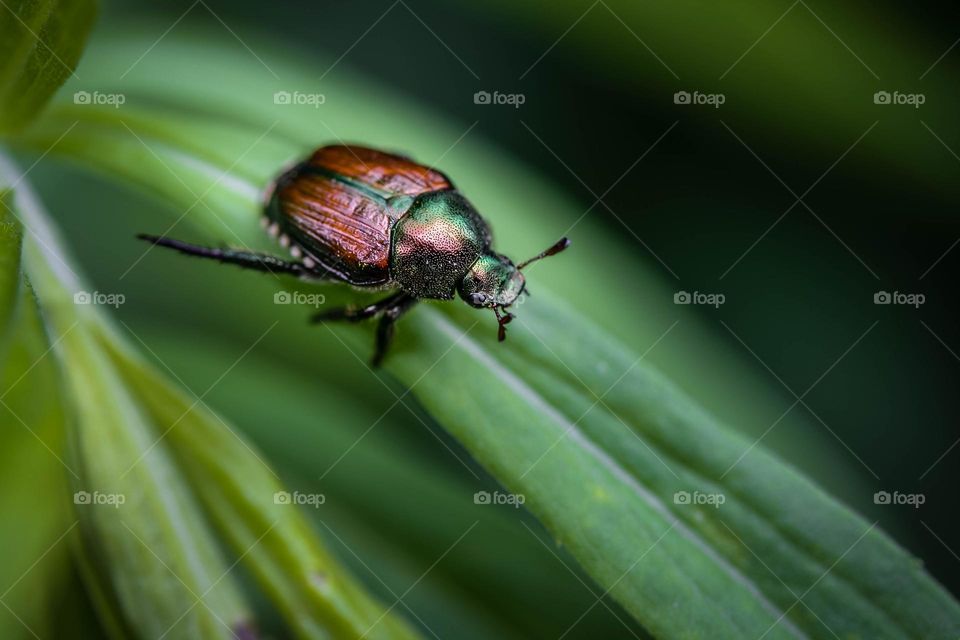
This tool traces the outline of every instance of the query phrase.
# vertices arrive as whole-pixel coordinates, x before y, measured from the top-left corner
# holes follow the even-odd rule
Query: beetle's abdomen
[[[281,243],[290,245],[292,252],[325,268],[341,279],[356,285],[384,284],[390,280],[391,231],[394,225],[418,195],[452,188],[450,181],[441,173],[402,157],[358,146],[334,145],[319,148],[307,159],[280,177],[265,212],[271,224],[269,228],[278,235]]]
[[[305,170],[302,164],[289,179],[281,180],[267,214],[277,224],[282,243],[284,234],[307,257],[332,271],[341,278],[357,285],[386,283],[389,277],[390,232],[393,221],[382,201],[345,186],[337,180]]]

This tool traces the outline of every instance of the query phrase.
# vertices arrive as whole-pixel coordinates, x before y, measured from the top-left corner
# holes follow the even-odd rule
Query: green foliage
[[[73,74],[96,14],[97,0],[14,0],[4,3],[0,11],[0,134],[19,129],[39,113],[50,97],[64,81]]]
[[[48,343],[32,294],[24,286],[20,265],[23,229],[16,216],[12,191],[7,190],[0,199],[0,290],[0,426],[0,511],[11,526],[0,527],[0,546],[6,555],[0,566],[0,597],[8,608],[0,608],[0,636],[7,638],[32,637],[30,629],[46,634],[52,625],[46,612],[59,593],[67,557],[67,545],[61,540],[70,527],[61,510],[42,507],[63,502],[67,490],[63,470],[56,456],[62,455],[63,411],[56,393],[57,374],[51,362],[43,359]]]
[[[600,586],[658,638],[955,637],[960,631],[960,608],[902,548],[783,463],[718,422],[629,348],[538,284],[535,297],[521,305],[507,347],[496,344],[490,320],[461,305],[424,305],[407,319],[387,369],[507,489],[515,493]],[[37,496],[64,497],[61,463],[77,492],[66,518],[59,510],[33,516],[18,493],[0,493],[0,507],[34,527],[44,542],[77,525],[76,555],[103,627],[113,636],[232,637],[256,626],[253,600],[263,593],[298,638],[416,638],[397,614],[379,604],[325,548],[301,511],[276,499],[284,488],[271,468],[226,421],[147,365],[101,311],[74,298],[84,288],[39,204],[24,184],[17,202],[30,230],[23,262],[38,299],[28,294],[21,271],[21,235],[10,192],[0,194],[0,349],[5,334],[13,337],[3,374],[11,405],[0,407],[26,424],[43,425],[45,482],[36,484]],[[98,87],[124,94],[124,108],[90,104],[59,105],[17,137],[16,143],[43,153],[51,150],[160,197],[209,238],[256,248],[269,246],[256,224],[263,189],[279,168],[311,146],[302,133],[322,120],[301,108],[277,106],[270,95],[296,87],[259,78],[263,71],[211,46],[210,39],[171,40],[177,45],[144,61],[165,76],[137,74],[120,83],[108,48],[92,77]],[[76,61],[92,15],[92,4],[20,3],[0,26],[11,64],[0,69],[0,130],[13,130],[39,109]],[[374,105],[338,107],[367,113],[353,119],[357,134],[375,144],[413,147],[433,121],[403,140],[370,93],[355,85],[337,97]],[[435,508],[460,509],[455,491],[416,483],[388,447],[380,447],[372,465],[400,485],[431,496]],[[520,221],[503,205],[490,217],[507,221],[528,250],[541,247],[550,215],[533,209]],[[564,294],[613,305],[591,290],[585,251],[564,269]],[[337,329],[351,352],[368,349],[366,330]],[[472,616],[466,598],[438,592],[435,600]],[[506,550],[483,560],[501,577],[510,571]],[[218,83],[210,85],[194,60],[218,64]],[[62,559],[29,581],[63,579]],[[368,501],[375,494],[356,473],[350,490]],[[302,72],[270,60],[272,66],[308,89]],[[298,336],[278,338],[286,352],[303,350]],[[34,624],[42,609],[20,601]],[[276,445],[293,457],[304,455],[287,441]],[[246,567],[256,593],[232,569]],[[9,545],[38,556],[37,550],[14,539]],[[28,374],[36,379],[29,392],[17,383]]]
[[[947,637],[960,631],[960,608],[908,555],[877,529],[840,505],[783,463],[721,425],[645,363],[639,353],[621,345],[539,286],[533,299],[521,305],[507,348],[498,344],[478,313],[459,305],[424,306],[404,321],[404,333],[386,367],[508,489],[525,497],[527,506],[604,589],[659,638],[815,637],[852,636],[884,638]],[[289,118],[251,97],[242,119],[207,115],[212,96],[196,97],[186,90],[163,96],[177,108],[161,107],[146,96],[120,113],[106,109],[59,107],[22,140],[41,149],[68,123],[78,123],[57,151],[98,167],[103,172],[162,195],[215,241],[223,238],[254,247],[264,242],[257,224],[260,193],[278,167],[304,151]],[[366,350],[368,336],[364,330],[342,329],[349,343]],[[223,101],[222,113],[237,113],[237,104]]]
[[[22,229],[13,212],[13,190],[0,191],[0,354],[2,354],[8,327],[12,323],[21,291],[21,283],[20,262],[22,243]]]

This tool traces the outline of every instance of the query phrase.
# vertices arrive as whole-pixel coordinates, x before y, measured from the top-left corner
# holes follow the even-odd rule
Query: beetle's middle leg
[[[398,318],[416,304],[417,299],[406,294],[405,297],[400,300],[393,306],[385,311],[381,317],[377,330],[376,345],[375,353],[372,362],[373,367],[377,368],[381,364],[392,341],[395,331],[395,324]]]
[[[392,340],[394,333],[394,326],[397,319],[412,307],[418,299],[405,292],[401,291],[363,307],[344,307],[322,312],[313,316],[310,320],[317,322],[343,320],[351,322],[357,322],[380,315],[377,331],[375,354],[372,363],[374,367],[378,367],[381,363]]]

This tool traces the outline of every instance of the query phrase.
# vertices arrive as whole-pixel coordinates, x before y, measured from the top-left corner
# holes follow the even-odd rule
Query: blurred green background
[[[254,2],[250,0],[107,2],[91,43],[137,23],[146,53],[195,28],[222,32],[220,43],[248,52],[250,67],[262,67],[264,86],[279,84],[255,44],[270,39],[287,47],[285,54],[316,62],[317,93],[334,80],[364,82],[404,101],[392,126],[405,130],[411,103],[451,133],[441,162],[470,197],[472,155],[497,151],[553,190],[563,206],[538,237],[512,238],[498,226],[499,245],[512,254],[544,246],[565,232],[582,245],[611,243],[610,262],[592,266],[608,274],[596,295],[624,306],[569,300],[642,354],[677,320],[681,321],[647,357],[713,412],[762,441],[911,550],[954,595],[960,590],[955,488],[960,477],[956,403],[960,374],[956,289],[960,160],[957,23],[950,8],[929,3],[730,3],[538,2]],[[251,435],[295,487],[321,487],[331,498],[338,530],[393,588],[401,591],[478,515],[471,494],[496,486],[429,417],[394,405],[395,395],[345,352],[342,362],[316,361],[308,348],[294,353],[273,335],[214,387],[210,387],[256,336],[231,327],[235,315],[258,310],[257,276],[153,253],[145,259],[132,234],[165,230],[171,213],[156,202],[46,159],[30,175],[98,290],[127,292],[127,303],[115,313],[192,389]],[[408,604],[444,637],[459,631],[457,620],[488,621],[473,637],[543,637],[560,635],[600,593],[586,577],[571,575],[537,523],[513,510],[482,515],[480,529],[409,594]],[[627,616],[614,605],[594,608],[568,638],[621,633]],[[305,326],[305,311],[292,310],[275,330],[337,349],[331,333]],[[331,545],[375,591],[392,601],[383,584],[321,527]],[[726,302],[720,307],[674,305],[674,291],[721,293]],[[922,507],[875,505],[876,491],[925,494]],[[877,291],[923,293],[922,307],[873,304]],[[345,130],[332,119],[325,130],[301,132],[304,145],[337,142]],[[924,95],[923,106],[875,104],[876,91]],[[677,91],[724,95],[722,106],[675,103]],[[524,96],[520,106],[475,103],[477,91]],[[374,430],[338,462],[351,443],[384,413]],[[525,184],[506,178],[502,188],[524,192]],[[326,93],[327,102],[356,99],[341,93]],[[450,602],[446,611],[436,611],[438,593]],[[649,280],[624,277],[640,270]]]

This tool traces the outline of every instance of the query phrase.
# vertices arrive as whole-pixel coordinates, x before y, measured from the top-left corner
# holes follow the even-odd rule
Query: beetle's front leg
[[[391,343],[395,333],[395,324],[398,318],[411,308],[418,300],[410,296],[407,296],[395,305],[383,313],[377,328],[376,345],[375,353],[372,362],[373,368],[378,368],[381,364]]]

